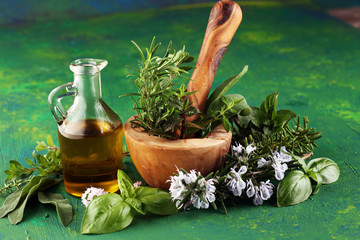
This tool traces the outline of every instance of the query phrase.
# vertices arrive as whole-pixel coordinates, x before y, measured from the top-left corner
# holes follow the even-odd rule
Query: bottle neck
[[[74,73],[74,85],[77,90],[77,97],[78,97],[87,103],[96,102],[100,100],[102,96],[101,93],[101,83],[100,72],[96,72],[98,73],[90,74],[80,74]]]

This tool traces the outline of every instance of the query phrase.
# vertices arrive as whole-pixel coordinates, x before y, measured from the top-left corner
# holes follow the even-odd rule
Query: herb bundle
[[[175,139],[184,137],[183,127],[186,127],[185,118],[199,113],[198,109],[191,107],[191,103],[188,99],[182,100],[191,93],[187,93],[185,84],[181,84],[177,89],[174,82],[175,78],[179,76],[187,78],[183,75],[189,72],[186,72],[194,67],[183,65],[192,62],[194,58],[185,51],[185,47],[181,50],[177,51],[172,49],[172,43],[170,42],[163,57],[160,57],[155,55],[161,43],[155,44],[155,37],[154,37],[149,48],[146,48],[146,58],[140,47],[133,41],[132,42],[139,52],[141,56],[141,60],[139,63],[139,69],[128,66],[137,72],[128,76],[136,78],[131,80],[135,83],[138,88],[138,93],[131,93],[120,96],[138,96],[136,101],[133,97],[134,105],[134,109],[137,113],[137,117],[131,122],[135,126],[140,127],[150,134],[168,138]]]
[[[0,218],[8,216],[9,221],[13,224],[17,224],[22,221],[26,205],[29,199],[37,194],[39,202],[46,204],[53,204],[56,208],[59,219],[64,226],[68,225],[71,221],[73,216],[72,207],[64,197],[59,194],[44,192],[43,191],[56,184],[62,181],[62,171],[60,155],[60,149],[54,145],[52,138],[48,136],[46,144],[44,141],[38,143],[37,147],[33,152],[33,159],[24,158],[31,168],[23,167],[17,160],[9,160],[10,168],[4,171],[8,175],[3,188],[0,189],[0,194],[7,193],[11,193],[6,199],[0,209]],[[47,150],[47,154],[43,155],[37,152],[37,151]],[[38,173],[38,175],[33,174]]]
[[[232,124],[233,133],[232,146],[229,152],[224,159],[221,169],[206,176],[202,176],[200,172],[193,170],[187,173],[184,169],[178,170],[177,174],[171,178],[170,192],[178,208],[188,209],[192,206],[199,208],[208,208],[210,204],[217,210],[216,202],[226,211],[225,200],[231,197],[252,198],[254,205],[262,205],[264,201],[270,199],[273,194],[277,192],[277,206],[282,207],[297,204],[304,201],[312,194],[316,194],[322,184],[329,184],[335,182],[339,177],[340,172],[336,163],[328,158],[317,158],[306,163],[304,159],[309,158],[312,154],[313,149],[317,146],[315,140],[321,137],[321,133],[312,128],[308,128],[308,119],[304,117],[304,124],[301,124],[299,116],[289,110],[282,110],[276,111],[278,93],[271,93],[262,103],[260,108],[252,107],[252,112],[246,117],[238,115],[228,119]],[[275,185],[279,183],[276,191]]]
[[[166,138],[173,139],[185,138],[192,136],[206,137],[213,129],[222,124],[228,132],[230,129],[230,125],[227,119],[235,115],[244,116],[250,115],[251,109],[247,104],[245,98],[239,94],[224,95],[247,71],[246,65],[241,73],[231,77],[218,87],[208,99],[206,108],[203,114],[196,108],[191,106],[192,102],[186,97],[194,93],[192,92],[186,92],[186,87],[183,82],[179,87],[175,80],[179,77],[189,80],[191,80],[183,75],[193,68],[192,66],[184,65],[192,62],[194,58],[185,51],[185,46],[181,51],[172,50],[172,43],[170,42],[163,57],[160,57],[155,55],[161,44],[162,43],[155,44],[155,37],[154,37],[149,48],[146,48],[146,56],[138,45],[134,42],[132,42],[140,54],[141,58],[138,69],[129,67],[137,72],[129,75],[138,89],[138,93],[131,93],[120,96],[130,96],[134,102],[133,110],[135,110],[137,114],[131,122],[135,127],[140,127],[151,135],[155,135]],[[185,119],[194,115],[200,115],[198,119],[192,122],[185,121]],[[133,99],[134,95],[138,99]]]

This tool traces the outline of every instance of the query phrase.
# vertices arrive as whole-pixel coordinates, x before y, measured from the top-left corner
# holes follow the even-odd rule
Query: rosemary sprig
[[[138,92],[124,95],[122,96],[136,96],[137,99],[132,98],[134,105],[133,109],[137,114],[136,118],[132,121],[133,125],[143,129],[152,135],[175,139],[184,137],[183,125],[185,118],[199,113],[198,109],[191,106],[191,102],[185,97],[193,93],[186,92],[186,87],[184,83],[177,87],[175,80],[178,76],[190,80],[183,75],[188,73],[188,71],[194,67],[185,65],[195,60],[185,51],[185,47],[178,51],[172,49],[172,43],[170,42],[163,57],[156,56],[156,53],[162,43],[155,44],[155,37],[154,37],[149,48],[145,49],[146,55],[141,49],[133,40],[132,42],[140,54],[141,58],[139,62],[138,68],[129,67],[137,72],[129,75],[138,88]]]

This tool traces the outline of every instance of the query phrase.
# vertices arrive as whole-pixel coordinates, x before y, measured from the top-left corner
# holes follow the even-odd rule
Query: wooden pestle
[[[188,97],[193,102],[192,106],[196,107],[202,112],[204,111],[209,92],[211,88],[216,72],[229,44],[231,41],[242,19],[242,12],[240,6],[236,3],[229,0],[221,0],[215,4],[211,11],[206,31],[200,53],[190,81],[187,86],[187,91],[190,92],[198,91]],[[196,115],[185,119],[190,122],[199,117]]]

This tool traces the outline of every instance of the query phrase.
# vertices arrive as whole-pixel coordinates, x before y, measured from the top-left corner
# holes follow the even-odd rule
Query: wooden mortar
[[[124,133],[127,145],[131,158],[140,174],[150,186],[164,189],[168,189],[171,185],[167,182],[173,174],[177,172],[177,168],[182,168],[188,171],[194,169],[200,172],[204,176],[220,168],[223,155],[227,153],[231,144],[232,132],[226,132],[222,126],[217,128],[205,138],[198,138],[171,140],[155,136],[151,136],[146,132],[139,128],[132,128],[130,121],[134,119],[132,116],[125,124],[124,129]]]
[[[220,168],[223,157],[228,151],[231,144],[232,132],[226,132],[223,126],[219,126],[205,138],[195,138],[172,140],[150,135],[139,128],[132,128],[130,121],[135,117],[131,117],[125,124],[124,129],[124,133],[128,149],[131,157],[139,173],[150,186],[164,189],[168,189],[170,185],[167,181],[178,169],[182,168],[187,171],[194,170],[199,172],[204,176]],[[242,13],[238,4],[228,0],[222,0],[215,4],[211,12],[203,43],[192,78],[187,87],[187,92],[198,91],[194,94],[189,96],[194,106],[198,108],[203,112],[205,108],[207,99],[216,71],[225,52],[242,19]],[[196,119],[193,117],[185,120],[190,121]]]

